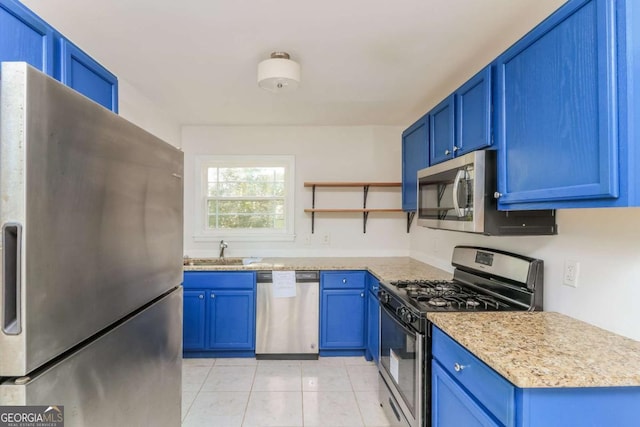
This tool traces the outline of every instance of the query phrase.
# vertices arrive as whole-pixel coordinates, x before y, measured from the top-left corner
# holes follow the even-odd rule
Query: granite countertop
[[[552,312],[493,312],[475,313],[428,313],[428,319],[476,356],[515,385],[522,388],[640,386],[640,343],[561,314]]]
[[[408,257],[307,257],[295,258],[264,258],[259,262],[246,265],[212,265],[184,265],[184,271],[204,271],[281,270],[368,270],[379,279],[384,281],[397,280],[416,280],[420,279],[431,280],[447,280],[452,278],[452,274],[437,268]]]

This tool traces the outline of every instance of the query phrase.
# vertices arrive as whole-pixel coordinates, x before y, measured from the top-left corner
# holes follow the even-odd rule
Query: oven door
[[[380,372],[410,425],[417,427],[422,426],[424,392],[423,391],[424,374],[423,370],[424,362],[424,335],[420,334],[401,323],[390,310],[381,305],[380,315],[380,355],[379,366]]]

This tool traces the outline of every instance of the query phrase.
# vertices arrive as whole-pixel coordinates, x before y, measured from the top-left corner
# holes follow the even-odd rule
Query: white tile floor
[[[248,359],[183,359],[183,372],[182,426],[188,427],[265,427],[269,426],[286,427],[310,426],[335,427],[341,426],[350,427],[360,426],[381,427],[390,425],[377,402],[378,375],[376,366],[361,357],[332,357],[311,361],[275,361]]]

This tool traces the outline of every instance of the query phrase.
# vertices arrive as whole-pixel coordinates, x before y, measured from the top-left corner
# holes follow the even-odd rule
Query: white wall
[[[411,257],[451,270],[449,263],[453,247],[458,244],[472,244],[506,250],[542,259],[545,263],[544,310],[557,311],[636,340],[640,340],[640,252],[640,208],[625,208],[621,209],[581,209],[557,211],[559,234],[555,236],[515,237],[491,237],[417,227],[411,234]],[[580,264],[578,288],[563,286],[563,273],[565,260],[577,260]]]
[[[218,256],[218,242],[197,242],[193,240],[196,203],[194,191],[196,175],[194,163],[197,154],[216,155],[295,155],[295,242],[251,243],[228,240],[227,256],[407,256],[409,252],[409,239],[406,230],[406,215],[399,213],[386,214],[370,213],[366,235],[362,231],[362,214],[316,214],[315,234],[311,235],[311,215],[303,212],[304,208],[311,208],[311,189],[302,186],[305,181],[401,181],[400,127],[368,126],[340,127],[229,127],[185,126],[182,131],[182,146],[185,153],[185,229],[184,252],[190,256]],[[318,190],[316,207],[362,208],[362,188],[346,190],[336,191]],[[398,188],[392,191],[369,191],[368,207],[401,207],[400,192]],[[321,243],[327,233],[330,244]]]
[[[180,140],[180,124],[176,119],[158,107],[144,95],[133,86],[123,79],[119,77],[119,115],[156,136],[177,147],[181,147]]]

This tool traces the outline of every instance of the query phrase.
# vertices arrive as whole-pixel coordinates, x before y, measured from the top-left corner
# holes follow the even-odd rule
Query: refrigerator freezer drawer
[[[0,334],[0,376],[24,376],[182,282],[183,198],[183,156],[182,152],[24,63],[3,62],[0,75],[0,219],[6,244],[2,258],[6,268],[0,295],[0,309],[3,313]]]
[[[0,386],[0,405],[64,405],[65,426],[93,426],[97,427],[128,426],[179,426],[181,421],[182,307],[182,286],[118,326],[63,359],[36,371],[24,385],[15,385],[15,379],[8,380]]]

